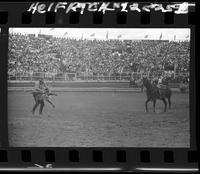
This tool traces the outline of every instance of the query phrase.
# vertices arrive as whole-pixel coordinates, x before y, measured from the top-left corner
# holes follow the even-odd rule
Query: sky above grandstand
[[[36,36],[39,34],[51,35],[57,37],[71,38],[78,39],[92,39],[103,40],[109,39],[130,40],[172,40],[176,41],[183,40],[190,40],[190,29],[188,28],[133,28],[82,28],[10,28],[9,32],[11,33],[28,34],[35,34]]]

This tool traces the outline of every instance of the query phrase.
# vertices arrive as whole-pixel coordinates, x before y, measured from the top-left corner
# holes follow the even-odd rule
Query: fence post
[[[55,81],[55,72],[53,75],[53,81]]]
[[[65,82],[66,80],[66,74],[68,73],[64,73],[65,77]]]
[[[30,76],[31,74],[31,83],[32,81],[32,76],[33,74],[31,72]]]
[[[75,80],[76,82],[77,80],[77,73],[79,72],[75,72],[75,78],[74,76]]]

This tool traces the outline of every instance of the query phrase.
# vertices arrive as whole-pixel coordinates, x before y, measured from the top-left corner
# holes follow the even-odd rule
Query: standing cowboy
[[[39,82],[36,82],[35,87],[34,93],[33,94],[35,102],[36,100],[36,96],[39,94],[43,94],[45,89],[48,88],[48,87],[42,78],[41,80],[40,78]]]
[[[42,100],[39,101],[38,98],[39,94],[41,96],[43,93],[44,95],[45,89],[49,89],[48,88],[46,84],[43,79],[40,79],[39,82],[38,81],[35,85],[35,89],[33,93],[34,101],[35,99],[35,104],[32,110],[33,115],[35,111],[35,110],[40,103],[40,110],[39,112],[41,115],[42,111],[42,110],[44,106],[44,101]]]

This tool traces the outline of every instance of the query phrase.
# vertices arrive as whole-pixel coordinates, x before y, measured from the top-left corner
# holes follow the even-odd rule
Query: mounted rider
[[[168,78],[163,74],[161,75],[157,78],[154,78],[153,83],[156,87],[157,85],[159,95],[161,96],[162,95],[161,90],[163,89],[167,89],[168,87]]]

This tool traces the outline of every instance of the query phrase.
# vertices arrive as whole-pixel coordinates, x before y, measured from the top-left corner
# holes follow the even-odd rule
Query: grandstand
[[[164,40],[117,40],[113,39],[107,40],[95,40],[62,38],[41,34],[37,35],[31,34],[25,35],[21,34],[11,33],[9,39],[8,79],[10,81],[35,81],[43,77],[47,81],[61,81],[70,82],[68,81],[97,82],[101,81],[108,82],[129,82],[132,72],[142,74],[148,72],[148,76],[159,77],[164,71],[170,78],[170,83],[182,83],[186,81],[189,82],[189,76],[190,46],[189,41],[181,41],[177,42]]]
[[[80,72],[95,75],[128,73],[130,70],[130,63],[134,63],[137,67],[135,67],[135,71],[141,71],[157,69],[163,69],[174,70],[174,66],[176,65],[176,73],[189,73],[189,63],[190,57],[189,53],[190,45],[188,41],[178,42],[172,42],[160,40],[143,40],[139,41],[129,40],[108,40],[104,41],[96,40],[80,40],[64,38],[57,38],[50,36],[40,35],[37,37],[33,35],[11,34],[9,38],[9,52],[8,71],[9,75],[15,75],[18,73],[36,73],[40,72],[49,73],[75,73]]]

